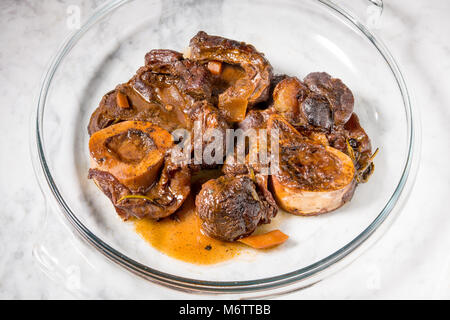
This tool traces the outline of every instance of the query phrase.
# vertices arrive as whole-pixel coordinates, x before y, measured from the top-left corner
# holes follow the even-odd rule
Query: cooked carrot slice
[[[290,237],[279,230],[274,230],[267,233],[259,235],[254,235],[243,238],[238,241],[243,243],[253,248],[258,249],[264,249],[276,246],[282,244]]]
[[[218,61],[209,61],[207,67],[208,69],[212,74],[217,75],[221,74],[222,70],[222,62]]]
[[[129,108],[129,105],[128,100],[126,95],[119,91],[117,91],[116,99],[117,105],[121,108]]]

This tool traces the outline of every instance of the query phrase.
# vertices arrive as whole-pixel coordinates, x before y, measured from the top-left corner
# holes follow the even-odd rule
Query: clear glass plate
[[[356,18],[348,12],[325,0],[292,1],[284,0],[275,2],[262,0],[238,1],[132,1],[114,0],[99,8],[87,22],[64,43],[52,62],[42,84],[32,129],[35,136],[32,151],[37,176],[46,198],[67,220],[76,232],[91,246],[119,265],[146,279],[174,288],[194,292],[248,294],[261,291],[268,295],[299,289],[317,282],[347,263],[378,237],[373,233],[380,234],[399,211],[399,200],[408,185],[412,185],[413,167],[418,147],[418,129],[417,116],[412,109],[404,80],[394,60],[384,45]],[[145,53],[154,48],[168,48],[181,51],[188,45],[189,39],[200,30],[248,42],[266,54],[276,73],[284,73],[302,78],[311,71],[325,71],[343,80],[353,91],[355,98],[355,109],[374,146],[381,148],[375,162],[375,172],[369,182],[358,187],[352,201],[335,212],[315,217],[299,217],[281,213],[278,227],[290,236],[289,242],[269,252],[243,254],[227,262],[205,266],[189,264],[169,257],[153,248],[133,231],[133,227],[118,218],[110,202],[87,177],[89,165],[87,124],[90,116],[104,94],[120,83],[126,82],[143,63]]]

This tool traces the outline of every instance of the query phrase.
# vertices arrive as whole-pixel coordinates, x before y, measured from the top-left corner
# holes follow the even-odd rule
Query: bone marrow
[[[308,140],[300,134],[285,120],[278,116],[274,116],[269,119],[268,126],[270,130],[277,129],[280,135],[280,157],[278,170],[271,175],[271,184],[275,198],[282,209],[297,215],[311,215],[325,213],[339,208],[352,197],[355,185],[355,168],[351,158],[337,149]]]
[[[223,72],[223,79],[225,83],[229,83],[229,87],[218,95],[218,108],[224,110],[225,115],[230,122],[238,122],[244,119],[247,106],[252,106],[268,99],[271,77],[272,79],[272,67],[263,54],[257,51],[252,45],[232,40],[217,36],[213,36],[201,31],[194,37],[190,41],[188,58],[197,61],[208,64],[213,61],[218,61],[229,65]]]
[[[148,187],[152,184],[164,161],[165,152],[173,145],[172,138],[169,132],[149,122],[137,121],[125,121],[100,130],[93,134],[89,141],[89,148],[92,161],[94,168],[111,173],[115,177],[123,184],[132,190],[144,189]]]

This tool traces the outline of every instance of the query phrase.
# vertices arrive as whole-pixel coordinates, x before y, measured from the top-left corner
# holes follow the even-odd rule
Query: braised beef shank
[[[117,212],[122,219],[127,220],[132,217],[141,218],[147,217],[155,219],[163,218],[170,215],[180,208],[190,193],[190,181],[191,175],[190,171],[187,167],[177,166],[168,161],[163,168],[158,180],[149,188],[143,192],[134,192],[124,185],[109,172],[96,169],[90,169],[88,177],[96,182],[97,185],[112,202]]]
[[[275,216],[277,212],[276,206],[272,200],[267,200],[264,194],[257,186],[251,178],[245,175],[239,176],[223,176],[205,183],[196,198],[196,205],[199,217],[203,220],[202,226],[203,230],[211,237],[227,241],[233,241],[251,234],[256,228],[260,224],[270,223],[271,218]]]
[[[269,93],[272,74],[272,67],[266,58],[251,45],[217,36],[209,35],[201,30],[196,36],[191,39],[188,54],[189,58],[202,63],[207,63],[213,61],[218,61],[232,67],[227,70],[224,69],[220,77],[226,85],[222,85],[223,89],[218,95],[218,107],[231,122],[242,121],[245,116],[245,112],[248,106],[250,107],[269,98]],[[236,113],[236,109],[243,111]]]

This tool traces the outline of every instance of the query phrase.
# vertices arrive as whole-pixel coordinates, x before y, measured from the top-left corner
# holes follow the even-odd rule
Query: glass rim
[[[34,171],[40,170],[45,178],[46,184],[59,206],[64,215],[80,236],[109,259],[132,272],[148,280],[177,289],[192,292],[217,293],[247,293],[279,288],[295,284],[319,274],[354,252],[383,224],[397,203],[409,177],[414,155],[414,139],[417,128],[414,123],[413,113],[410,98],[404,78],[396,62],[384,44],[371,32],[351,13],[328,0],[311,0],[321,4],[361,31],[381,55],[389,67],[397,83],[401,94],[406,115],[407,127],[407,139],[408,149],[401,177],[393,193],[384,207],[374,220],[360,233],[352,240],[338,250],[314,263],[291,272],[275,276],[252,280],[240,281],[209,281],[186,278],[157,270],[144,265],[128,257],[112,247],[89,230],[69,207],[60,193],[53,178],[45,157],[43,137],[43,117],[48,93],[53,77],[64,58],[81,37],[96,23],[104,16],[131,0],[111,0],[95,11],[80,28],[70,35],[57,52],[45,74],[38,96],[36,114],[32,128],[35,135],[38,163]],[[318,279],[306,286],[322,280]],[[38,181],[42,187],[42,183]]]

